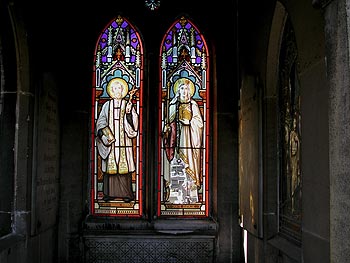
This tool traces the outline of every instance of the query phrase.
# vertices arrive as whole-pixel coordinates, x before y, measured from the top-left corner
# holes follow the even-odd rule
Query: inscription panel
[[[243,80],[240,98],[239,127],[239,212],[241,226],[252,234],[257,236],[262,237],[262,200],[261,196],[262,188],[261,157],[261,148],[260,119],[259,112],[261,112],[260,107],[260,96],[257,84],[254,76],[248,76]]]
[[[37,126],[36,147],[36,170],[33,176],[33,197],[32,232],[40,232],[56,224],[58,206],[59,170],[59,164],[58,160],[59,156],[59,129],[58,106],[56,87],[52,78],[48,75],[45,75],[43,80],[43,84],[38,95],[37,115],[38,117]]]

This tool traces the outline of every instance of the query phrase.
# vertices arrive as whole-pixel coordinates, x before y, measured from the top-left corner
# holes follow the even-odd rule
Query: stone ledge
[[[276,236],[268,241],[269,244],[274,247],[280,250],[285,254],[296,261],[297,262],[302,262],[301,259],[302,258],[301,255],[302,255],[300,247],[294,244],[285,238],[280,236]]]
[[[25,240],[26,239],[24,236],[16,234],[12,234],[13,233],[0,237],[0,252],[4,250],[12,247],[16,244],[20,242]]]
[[[83,226],[84,234],[94,233],[98,233],[102,234],[107,231],[110,233],[126,233],[135,234],[144,233],[148,234],[155,233],[176,235],[181,234],[198,233],[203,234],[216,235],[218,228],[218,224],[214,220],[208,219],[160,219],[151,221],[140,219],[129,219],[98,217],[89,216],[86,219]]]

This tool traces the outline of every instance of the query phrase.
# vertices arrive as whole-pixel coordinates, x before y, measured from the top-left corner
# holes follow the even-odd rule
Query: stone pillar
[[[350,20],[349,16],[350,0],[332,0],[324,8],[326,46],[327,54],[326,59],[329,84],[329,153],[330,169],[329,173],[330,179],[330,263],[337,263],[348,262],[350,255],[350,183],[350,81],[349,54],[349,24]]]

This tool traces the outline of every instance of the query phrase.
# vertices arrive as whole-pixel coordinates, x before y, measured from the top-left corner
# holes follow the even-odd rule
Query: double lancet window
[[[209,128],[210,124],[209,83],[209,57],[207,45],[204,37],[193,23],[183,15],[173,23],[165,33],[160,45],[159,60],[159,86],[157,90],[151,90],[144,81],[145,54],[141,34],[133,24],[122,16],[118,16],[107,25],[98,38],[94,54],[91,132],[91,213],[96,216],[145,217],[144,207],[148,207],[147,202],[157,203],[154,213],[159,217],[201,218],[209,216]],[[145,138],[149,133],[144,129],[145,116],[150,114],[150,109],[144,106],[144,96],[146,88],[158,96],[157,123],[157,144],[155,144],[154,172],[147,175],[144,171],[149,162],[144,150]],[[152,196],[144,194],[154,188]],[[150,186],[148,182],[153,182],[157,185]],[[150,180],[150,176],[157,177]]]

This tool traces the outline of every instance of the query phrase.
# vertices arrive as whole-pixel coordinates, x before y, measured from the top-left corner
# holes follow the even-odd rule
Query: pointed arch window
[[[118,16],[105,27],[97,40],[94,57],[91,122],[92,126],[91,140],[92,144],[91,159],[91,214],[98,216],[140,217],[144,215],[143,207],[147,206],[143,200],[145,185],[143,181],[143,160],[142,155],[143,129],[142,125],[143,107],[143,71],[144,60],[142,39],[137,29],[124,17]],[[158,217],[201,218],[209,216],[209,131],[210,127],[209,82],[209,55],[206,41],[196,26],[187,18],[182,16],[173,23],[165,34],[161,43],[159,62],[160,68],[158,122],[159,132],[157,148],[158,152],[158,181],[156,194]]]
[[[203,35],[190,20],[183,16],[172,24],[162,40],[160,52],[160,75],[159,128],[160,132],[158,144],[159,159],[158,166],[158,205],[157,215],[161,217],[207,217],[209,212],[209,167],[208,163],[209,158],[209,57],[207,45]]]
[[[144,61],[142,40],[138,31],[126,18],[119,16],[107,25],[100,35],[95,48],[93,74],[92,107],[92,126],[91,187],[91,211],[93,215],[132,217],[141,217],[143,212],[143,200],[142,191],[143,187],[142,164],[142,139],[143,133],[142,128],[143,69]]]
[[[280,175],[279,196],[280,200],[279,213],[279,229],[281,234],[290,240],[299,245],[301,244],[301,225],[302,215],[301,211],[302,191],[302,175],[300,159],[301,161],[301,121],[300,100],[301,100],[299,83],[297,71],[297,63],[298,53],[294,30],[290,19],[287,18],[281,45],[280,56],[279,83],[279,120],[280,140],[279,144],[280,160]]]

